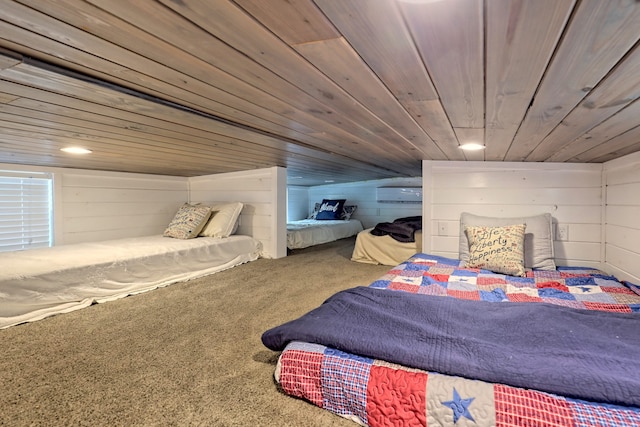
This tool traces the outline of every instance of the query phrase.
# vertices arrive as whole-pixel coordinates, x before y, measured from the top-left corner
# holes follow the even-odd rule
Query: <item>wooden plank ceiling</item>
[[[422,1],[382,0],[85,0],[0,0],[0,163],[10,163],[186,176],[193,176],[276,166],[287,167],[290,184],[307,185],[421,175],[421,159],[508,161],[602,162],[640,150],[640,2],[633,0],[461,0]],[[58,151],[69,144],[92,149],[90,156],[74,156]],[[486,145],[484,151],[464,152],[457,147],[468,140]]]

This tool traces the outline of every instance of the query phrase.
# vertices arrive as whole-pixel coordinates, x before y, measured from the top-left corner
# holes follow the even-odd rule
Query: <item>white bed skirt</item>
[[[55,314],[69,312],[97,303],[105,302],[221,271],[256,259],[260,256],[262,247],[260,242],[249,236],[234,235],[224,239],[204,237],[185,240],[154,236],[68,245],[56,247],[0,254],[0,329],[26,322],[38,320]]]

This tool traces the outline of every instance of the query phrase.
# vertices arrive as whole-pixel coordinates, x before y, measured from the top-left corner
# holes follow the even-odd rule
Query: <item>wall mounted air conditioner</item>
[[[381,203],[422,203],[422,189],[419,187],[377,187],[377,201]]]

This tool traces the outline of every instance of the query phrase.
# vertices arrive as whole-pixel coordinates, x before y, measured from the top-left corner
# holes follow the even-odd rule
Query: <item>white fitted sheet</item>
[[[360,220],[353,219],[347,220],[318,220],[306,219],[287,223],[287,247],[290,249],[299,249],[330,242],[355,235],[364,229]]]
[[[207,275],[257,259],[260,255],[262,247],[260,242],[249,236],[233,235],[225,239],[205,237],[183,240],[160,236],[152,236],[67,245],[55,247],[0,254],[0,329],[21,323],[38,320],[54,314],[76,310],[96,303],[100,303],[147,291],[174,283]]]

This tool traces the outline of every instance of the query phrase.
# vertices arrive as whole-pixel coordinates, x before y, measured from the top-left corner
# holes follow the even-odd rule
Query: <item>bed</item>
[[[221,271],[259,258],[262,250],[262,244],[251,236],[233,235],[235,223],[242,208],[241,204],[215,206],[216,221],[210,221],[211,211],[200,218],[202,223],[194,228],[190,226],[191,217],[186,212],[191,210],[191,205],[182,206],[163,234],[159,235],[74,244],[24,251],[4,253],[0,255],[0,329],[83,308],[95,303],[101,303]],[[194,235],[189,238],[168,237],[168,233],[179,236],[183,231]],[[199,205],[198,212],[207,211]]]
[[[364,425],[551,426],[640,426],[640,372],[636,366],[640,353],[640,287],[591,268],[546,266],[520,269],[526,263],[516,266],[515,275],[469,265],[476,255],[474,226],[464,225],[470,250],[465,261],[420,252],[366,287],[360,286],[337,293],[312,312],[263,333],[262,342],[273,351],[281,351],[274,376],[283,391]],[[549,262],[548,255],[541,252],[547,231],[543,230],[527,240],[540,239],[529,262]],[[523,223],[496,227],[481,227],[483,232],[499,228],[523,237]]]
[[[416,253],[422,252],[422,217],[407,217],[405,218],[399,218],[390,223],[380,223],[375,226],[364,230],[357,234],[355,245],[352,254],[351,260],[356,262],[394,266],[404,262]],[[400,228],[400,236],[394,236],[392,232],[397,224],[404,224],[404,228]]]
[[[360,221],[351,217],[357,208],[357,205],[346,205],[346,199],[323,199],[321,203],[316,203],[314,209],[306,219],[287,222],[287,248],[290,250],[307,248],[316,245],[327,243],[356,235],[363,230],[363,226]]]

